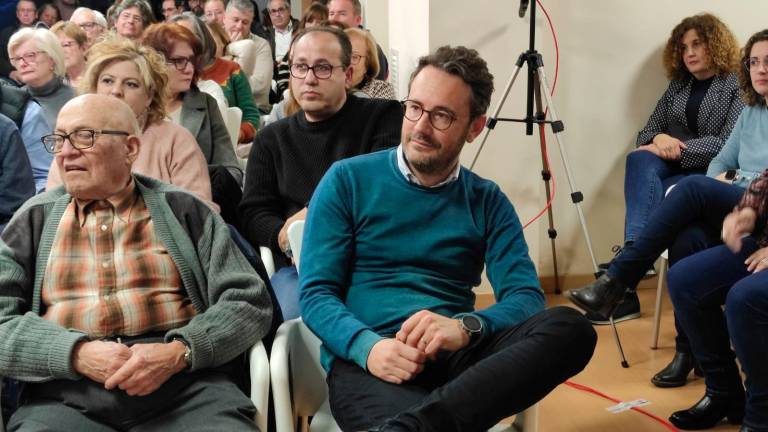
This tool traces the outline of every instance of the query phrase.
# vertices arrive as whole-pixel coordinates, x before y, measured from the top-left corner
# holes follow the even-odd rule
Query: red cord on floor
[[[566,381],[565,384],[578,390],[594,394],[615,403],[621,403],[622,401],[607,395],[597,390],[587,386],[575,383],[570,381]],[[661,424],[670,431],[678,432],[680,431],[670,423],[665,420],[638,407],[632,407],[630,409],[646,416]]]

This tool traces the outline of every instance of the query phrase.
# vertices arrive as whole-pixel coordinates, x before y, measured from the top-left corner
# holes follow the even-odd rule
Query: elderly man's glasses
[[[68,139],[74,148],[81,150],[93,147],[96,137],[102,135],[115,135],[128,136],[132,134],[122,131],[87,129],[80,129],[67,134],[59,134],[55,133],[43,136],[41,140],[47,152],[54,154],[61,152],[64,142]]]
[[[756,57],[751,57],[745,61],[745,66],[747,70],[756,70],[762,65],[764,69],[768,70],[768,57],[763,58],[762,61]]]
[[[35,51],[29,52],[24,54],[20,56],[12,57],[10,58],[10,62],[15,68],[22,64],[22,61],[24,65],[33,64],[37,64],[37,58],[38,54],[46,53],[43,51]]]
[[[317,79],[327,79],[331,77],[334,68],[341,67],[344,66],[336,66],[326,63],[321,63],[310,66],[304,63],[294,63],[290,65],[290,72],[293,77],[299,79],[305,79],[309,71],[311,70]]]
[[[94,27],[98,25],[96,22],[84,22],[78,25],[85,31],[91,30]]]
[[[273,9],[269,9],[269,13],[272,15],[281,15],[287,11],[288,10],[284,7],[280,7],[280,8]]]
[[[456,116],[448,111],[443,109],[427,110],[418,102],[410,100],[401,101],[404,111],[404,116],[408,121],[417,122],[421,118],[424,113],[427,113],[430,122],[433,127],[438,130],[444,130],[448,129],[456,118]]]
[[[168,58],[165,64],[172,65],[179,71],[184,71],[188,64],[192,64],[194,68],[194,57],[176,57],[172,58]]]

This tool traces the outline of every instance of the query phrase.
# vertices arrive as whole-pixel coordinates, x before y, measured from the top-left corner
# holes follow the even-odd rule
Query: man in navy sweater
[[[494,80],[477,52],[463,47],[444,47],[421,59],[411,79],[399,147],[336,162],[320,182],[309,205],[301,263],[300,300],[304,322],[323,340],[322,362],[328,373],[331,409],[342,430],[419,431],[451,431],[486,430],[500,420],[530,407],[561,383],[584,368],[593,353],[596,336],[589,323],[575,310],[563,307],[544,310],[544,297],[515,210],[496,184],[460,167],[459,154],[465,142],[471,142],[483,131]],[[498,303],[486,309],[475,312],[473,287],[479,284],[484,265]]]

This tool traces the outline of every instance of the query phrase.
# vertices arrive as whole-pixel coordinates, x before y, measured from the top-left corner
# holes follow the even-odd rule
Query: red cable
[[[570,381],[566,381],[565,384],[578,390],[594,394],[618,404],[622,402],[622,401],[607,395],[597,390],[587,386],[575,383]],[[678,432],[680,431],[665,420],[638,407],[632,407],[630,409],[646,416],[658,422],[671,431]]]
[[[550,166],[545,133],[545,128],[544,124],[540,124],[540,136],[543,152],[544,169],[550,173],[551,189],[550,198],[543,209],[522,227],[524,229],[540,218],[551,206],[555,196],[555,178],[551,171]],[[555,49],[555,70],[553,84],[550,93],[550,97],[554,96],[558,78],[559,66],[559,46],[555,30],[552,22],[547,10],[539,0],[536,1],[546,17],[553,37]],[[548,111],[548,106],[544,113],[544,118],[546,118]]]

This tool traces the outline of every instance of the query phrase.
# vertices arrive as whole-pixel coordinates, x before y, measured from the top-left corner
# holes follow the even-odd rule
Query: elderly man
[[[55,132],[42,138],[47,149],[56,155],[55,161],[62,174],[65,185],[29,200],[6,226],[0,241],[0,375],[26,382],[22,397],[23,404],[10,419],[9,430],[33,428],[62,431],[145,430],[194,430],[215,424],[218,430],[256,430],[253,405],[230,378],[238,357],[266,333],[271,317],[270,301],[263,283],[231,240],[227,225],[201,201],[185,191],[150,178],[130,174],[141,144],[135,115],[125,103],[109,96],[88,94],[69,101],[60,112]]]
[[[14,213],[24,202],[35,194],[35,185],[30,164],[19,132],[14,122],[0,113],[0,234],[3,230],[5,225],[10,219]]]
[[[223,20],[224,26],[232,41],[228,48],[228,52],[234,56],[236,61],[245,69],[245,55],[254,58],[252,65],[255,65],[249,76],[249,82],[255,101],[263,113],[269,112],[269,93],[273,74],[274,64],[269,44],[266,40],[250,32],[255,12],[253,3],[249,0],[230,0],[227,4]],[[242,40],[249,40],[253,42],[250,47],[237,43]]]
[[[163,0],[161,4],[161,11],[166,22],[170,22],[171,18],[175,16],[181,15],[184,11],[183,0]]]
[[[397,145],[402,117],[401,107],[395,101],[376,99],[362,99],[346,94],[351,77],[351,44],[345,33],[335,28],[323,27],[307,29],[296,36],[291,61],[291,87],[301,110],[294,115],[263,128],[256,136],[248,161],[243,197],[240,207],[243,233],[252,244],[271,248],[275,257],[276,267],[283,267],[273,276],[272,283],[286,319],[299,316],[296,268],[288,265],[290,255],[287,238],[287,228],[293,221],[304,219],[308,202],[317,184],[334,161],[391,147]]]
[[[359,0],[330,0],[328,3],[329,17],[329,21],[342,23],[348,27],[358,27],[362,28],[362,6]],[[388,76],[388,61],[382,49],[377,42],[377,47],[380,69],[379,75],[375,78],[382,80],[386,80]]]
[[[17,21],[16,25],[7,27],[0,31],[0,47],[7,47],[12,34],[24,27],[30,27],[35,23],[36,17],[36,6],[34,1],[30,0],[18,0],[16,6],[16,17]],[[18,81],[18,78],[10,63],[7,49],[3,48],[0,52],[0,76],[5,77],[9,77]]]
[[[106,19],[102,13],[85,7],[80,7],[74,11],[70,20],[81,27],[86,34],[88,41],[88,45],[91,46],[99,40],[107,28],[107,23]]]
[[[291,8],[289,0],[270,0],[268,4],[269,15],[273,26],[268,31],[268,39],[275,61],[278,62],[282,60],[289,48],[292,38],[294,29],[298,26],[298,20],[291,16]]]
[[[459,156],[465,142],[471,142],[483,131],[494,80],[476,51],[461,47],[443,47],[420,60],[412,77],[405,106],[400,147],[335,163],[318,186],[310,202],[302,252],[300,293],[303,321],[323,340],[323,364],[328,372],[331,409],[342,430],[417,431],[453,431],[486,430],[504,418],[530,407],[562,382],[583,369],[591,357],[597,339],[591,324],[574,309],[561,307],[544,310],[544,297],[513,206],[497,185],[460,166]],[[485,310],[473,311],[473,287],[479,284],[484,266],[497,301]]]

